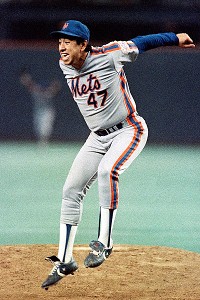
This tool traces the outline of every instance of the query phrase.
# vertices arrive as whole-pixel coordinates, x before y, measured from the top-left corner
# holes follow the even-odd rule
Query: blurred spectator
[[[36,137],[40,144],[44,145],[48,143],[53,130],[53,128],[55,117],[55,109],[54,102],[55,98],[58,94],[61,89],[61,84],[57,80],[53,80],[49,85],[43,85],[45,84],[35,82],[32,77],[30,73],[29,74],[26,70],[21,73],[20,77],[20,81],[23,86],[29,91],[33,100],[33,124],[34,130]]]

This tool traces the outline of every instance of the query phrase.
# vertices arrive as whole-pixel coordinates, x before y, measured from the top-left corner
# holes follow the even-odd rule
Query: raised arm
[[[163,46],[179,46],[183,48],[191,48],[195,47],[195,46],[192,39],[190,38],[188,34],[184,33],[177,34],[170,32],[166,33],[152,34],[144,36],[139,36],[135,38],[131,39],[139,49],[139,53],[142,53],[148,50]]]

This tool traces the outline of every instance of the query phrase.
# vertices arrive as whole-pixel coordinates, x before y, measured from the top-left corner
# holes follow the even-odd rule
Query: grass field
[[[157,146],[147,145],[143,151],[130,168],[120,177],[120,203],[113,234],[114,242],[118,244],[149,245],[159,245],[180,248],[200,253],[200,152],[198,147],[168,146]],[[60,208],[63,185],[71,164],[81,145],[80,143],[52,144],[44,148],[39,147],[33,143],[2,143],[0,145],[0,172],[1,176],[0,187],[1,210],[0,227],[0,244],[4,245],[19,244],[54,244],[58,242]],[[96,238],[98,222],[98,210],[97,183],[95,183],[84,200],[84,209],[82,221],[79,227],[76,240],[77,244],[87,243],[92,239]]]

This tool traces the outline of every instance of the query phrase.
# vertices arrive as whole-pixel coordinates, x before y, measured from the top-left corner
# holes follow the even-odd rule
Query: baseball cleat
[[[67,275],[72,274],[78,269],[78,267],[77,263],[73,259],[68,263],[64,263],[59,260],[56,256],[49,256],[51,257],[47,257],[46,260],[51,262],[54,266],[51,271],[46,280],[43,282],[41,287],[47,290],[48,290],[48,287],[55,284],[60,280]]]
[[[86,268],[90,267],[91,268],[97,267],[101,265],[109,256],[112,252],[112,249],[114,248],[107,248],[99,241],[91,241],[91,242],[89,245],[92,251],[89,254],[85,259],[84,263]]]

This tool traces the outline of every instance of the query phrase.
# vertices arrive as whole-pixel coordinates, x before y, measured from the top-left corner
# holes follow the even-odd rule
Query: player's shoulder
[[[136,47],[134,43],[130,40],[128,41],[113,41],[106,44],[105,45],[96,47],[92,46],[91,49],[91,55],[96,55],[107,54],[118,51],[122,51],[124,53],[129,53],[134,50],[135,50]]]
[[[114,42],[110,42],[102,46],[92,46],[91,49],[91,55],[96,55],[107,54],[114,51],[120,50],[120,47],[117,41],[112,41]]]

